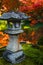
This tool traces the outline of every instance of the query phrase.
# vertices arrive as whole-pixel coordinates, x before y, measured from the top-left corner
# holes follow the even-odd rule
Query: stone
[[[3,54],[3,58],[4,58],[8,61],[14,64],[18,63],[24,60],[25,56],[22,50],[20,50],[14,53],[8,50],[6,50]]]

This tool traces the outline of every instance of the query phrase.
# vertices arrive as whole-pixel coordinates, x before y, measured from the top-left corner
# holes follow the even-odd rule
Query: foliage
[[[4,32],[0,32],[0,48],[7,46],[9,41],[9,35],[7,34],[2,33]]]
[[[19,0],[22,4],[26,5],[30,5],[37,2],[39,0]]]
[[[3,51],[4,52],[6,47],[2,47],[4,48],[0,48],[0,57],[4,56],[3,55]]]
[[[38,41],[38,45],[43,45],[43,36],[41,37],[40,37]]]
[[[40,49],[34,48],[30,45],[28,45],[24,44],[23,47],[23,49],[26,55],[27,56],[32,60],[38,65],[43,65],[43,51],[38,50]]]
[[[16,8],[18,8],[20,4],[18,0],[1,0],[0,4],[1,3],[0,11],[1,10],[2,12],[13,11],[18,9]]]
[[[7,21],[5,20],[0,20],[0,32],[2,30],[6,30],[7,28]]]
[[[43,1],[41,0],[32,0],[29,2],[27,3],[32,3],[31,4],[32,5],[25,4],[27,5],[23,5],[26,3],[23,4],[19,7],[19,11],[25,12],[27,15],[31,16],[30,22],[31,20],[31,26],[36,24],[38,22],[43,22]],[[34,3],[33,3],[30,2],[34,1]],[[27,2],[29,0],[25,1],[27,0],[24,1]],[[23,3],[23,0],[22,1]]]

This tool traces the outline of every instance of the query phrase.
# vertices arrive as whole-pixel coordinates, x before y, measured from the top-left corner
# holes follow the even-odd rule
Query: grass
[[[42,61],[43,57],[43,51],[42,51],[39,49],[33,48],[32,45],[24,44],[22,44],[23,50],[26,56],[26,58],[24,59],[25,60],[20,63],[14,65],[43,65],[43,62],[42,64],[43,60]],[[0,58],[0,65],[10,65],[12,64],[8,62],[2,58]]]
[[[41,48],[36,48],[31,46],[33,45],[23,45],[23,49],[25,53],[25,55],[29,57],[34,63],[35,61],[35,64],[39,65],[43,65],[43,50],[42,51],[43,48],[42,46],[42,50]]]

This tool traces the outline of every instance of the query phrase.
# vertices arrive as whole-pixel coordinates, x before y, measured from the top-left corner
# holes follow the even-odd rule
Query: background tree
[[[20,4],[18,0],[2,0],[0,1],[1,3],[1,8],[0,9],[4,10],[5,11],[6,9],[6,13],[8,11],[12,11],[12,10],[16,11]]]
[[[21,0],[22,3],[22,5],[19,7],[19,11],[21,11],[21,12],[25,12],[26,14],[31,16],[31,22],[33,22],[31,24],[33,24],[33,25],[36,24],[37,22],[43,22],[43,0],[32,0],[29,2],[28,3],[27,2],[28,0],[25,0],[25,2],[23,2],[24,0]],[[28,3],[31,3],[31,5],[29,5]],[[26,2],[26,3],[25,2]],[[23,4],[24,3],[24,4]],[[27,3],[27,4],[26,4]]]

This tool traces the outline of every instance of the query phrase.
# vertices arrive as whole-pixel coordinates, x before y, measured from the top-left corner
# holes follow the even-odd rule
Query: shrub
[[[43,36],[41,37],[40,37],[38,41],[38,45],[43,45]]]

